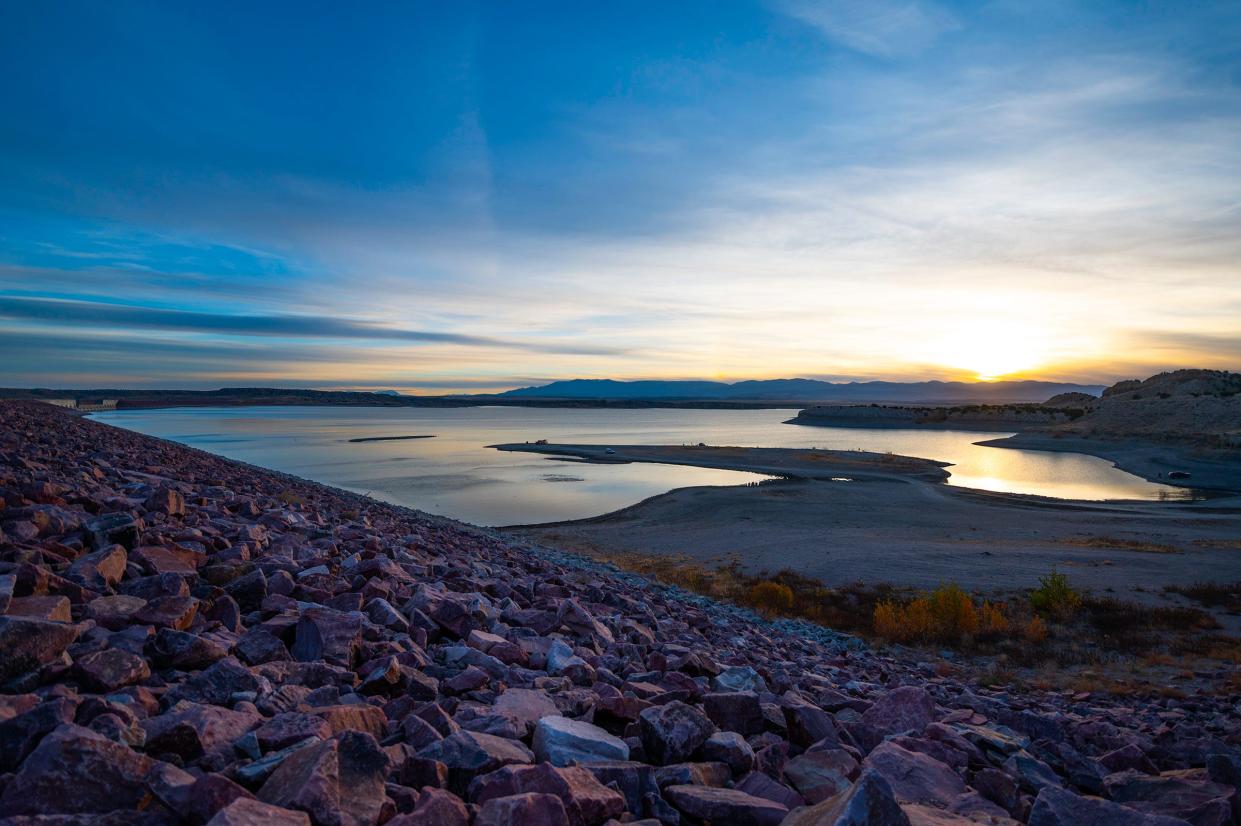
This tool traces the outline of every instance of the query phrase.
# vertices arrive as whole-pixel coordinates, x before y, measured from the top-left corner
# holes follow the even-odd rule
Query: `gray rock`
[[[603,760],[628,760],[630,750],[625,742],[592,724],[556,715],[544,717],[538,721],[535,727],[533,742],[534,754],[538,760],[550,762],[553,766],[567,766],[572,764]]]

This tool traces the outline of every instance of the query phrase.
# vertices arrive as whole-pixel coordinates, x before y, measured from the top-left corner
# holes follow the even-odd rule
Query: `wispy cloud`
[[[948,10],[930,0],[777,0],[776,8],[820,30],[826,37],[857,51],[882,57],[893,57],[915,54],[930,46],[942,35],[960,27],[959,22]]]
[[[513,349],[547,353],[567,353],[581,355],[613,355],[621,351],[580,344],[531,343],[451,333],[395,328],[358,320],[294,315],[234,315],[173,310],[65,300],[47,300],[0,296],[0,318],[16,321],[52,323],[59,325],[85,325],[121,330],[146,328],[223,335],[291,337],[307,337],[321,339],[361,339]]]

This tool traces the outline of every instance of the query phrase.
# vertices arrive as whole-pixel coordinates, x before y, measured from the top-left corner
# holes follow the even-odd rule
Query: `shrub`
[[[979,626],[978,615],[971,599],[960,587],[953,583],[937,588],[931,595],[929,601],[935,636],[941,639],[956,639],[962,636],[976,634]]]
[[[1082,596],[1069,585],[1067,576],[1054,570],[1046,576],[1040,578],[1040,587],[1031,592],[1030,599],[1032,607],[1041,614],[1064,620],[1072,616],[1081,605]]]
[[[901,642],[904,635],[904,626],[902,622],[902,608],[891,601],[880,601],[875,608],[873,618],[873,630],[880,636]]]
[[[1045,622],[1038,616],[1034,614],[1022,630],[1022,636],[1027,642],[1034,643],[1040,643],[1046,640],[1048,632]]]
[[[757,609],[774,613],[781,611],[786,611],[792,607],[794,599],[792,590],[786,585],[771,581],[765,581],[756,584],[750,588],[747,594],[747,601]]]
[[[1004,612],[1005,607],[1002,603],[995,605],[985,601],[979,610],[979,631],[980,635],[1000,636],[1008,633],[1010,629],[1010,623]]]
[[[954,583],[939,587],[930,594],[915,599],[903,606],[885,600],[876,606],[873,618],[873,628],[878,635],[899,642],[926,641],[952,642],[977,634],[980,628],[979,614],[969,596]]]

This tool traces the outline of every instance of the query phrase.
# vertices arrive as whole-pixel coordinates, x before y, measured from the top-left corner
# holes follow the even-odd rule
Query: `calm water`
[[[1095,457],[981,447],[972,442],[1006,435],[980,432],[825,428],[783,424],[796,410],[610,410],[495,407],[416,409],[307,407],[263,407],[121,411],[96,414],[97,420],[187,444],[222,455],[477,524],[500,525],[582,518],[614,510],[680,486],[749,484],[766,477],[740,472],[654,464],[593,465],[551,460],[536,455],[488,450],[488,444],[546,439],[554,443],[661,444],[705,443],[719,445],[882,450],[952,462],[950,483],[991,490],[1083,499],[1148,498],[1182,494],[1177,488],[1149,483]],[[433,434],[431,439],[350,443],[349,438]]]

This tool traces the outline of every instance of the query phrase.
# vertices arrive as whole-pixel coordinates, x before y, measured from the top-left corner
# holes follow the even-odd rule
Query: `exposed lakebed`
[[[546,439],[554,443],[613,444],[694,444],[870,450],[953,462],[949,484],[999,491],[1080,499],[1157,498],[1181,493],[1178,489],[1145,481],[1091,456],[983,447],[972,443],[1002,435],[997,433],[815,427],[785,424],[790,410],[590,409],[544,409],[508,407],[422,408],[258,407],[250,408],[184,408],[96,413],[98,420],[197,447],[227,457],[372,495],[377,498],[478,524],[497,525],[558,521],[596,516],[682,486],[751,484],[769,477],[739,471],[659,464],[573,464],[569,474],[563,462],[536,455],[489,450],[486,445]],[[433,434],[436,438],[360,441],[402,434]]]

